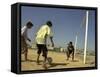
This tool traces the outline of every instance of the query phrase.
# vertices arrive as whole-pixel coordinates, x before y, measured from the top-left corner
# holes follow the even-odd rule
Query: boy
[[[74,61],[74,47],[72,42],[69,42],[67,49],[68,49],[67,55],[67,59],[68,61],[70,56],[72,53],[72,61]]]
[[[32,41],[28,38],[27,33],[28,29],[31,29],[33,26],[32,22],[28,21],[30,22],[26,22],[28,23],[23,27],[22,26],[21,33],[21,51],[24,51],[21,53],[24,53],[26,62],[28,60],[27,57],[28,52],[27,41],[26,43],[27,40],[31,42]]]
[[[38,31],[36,35],[36,41],[38,50],[37,55],[38,53],[37,62],[39,65],[39,58],[42,51],[42,56],[44,57],[43,66],[45,69],[46,67],[46,63],[48,50],[47,49],[46,43],[47,37],[49,37],[52,44],[52,48],[54,46],[53,37],[52,33],[51,32],[52,22],[51,21],[47,21],[45,25],[42,25],[42,26]]]

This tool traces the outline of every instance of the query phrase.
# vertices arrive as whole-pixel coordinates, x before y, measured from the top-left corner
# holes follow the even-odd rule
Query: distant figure
[[[61,47],[60,50],[60,52],[64,52],[64,48]]]
[[[47,68],[46,67],[46,63],[48,51],[46,41],[47,43],[46,39],[47,41],[47,37],[49,37],[52,44],[52,47],[54,47],[53,36],[51,31],[52,23],[51,21],[47,21],[45,25],[41,25],[43,26],[41,27],[40,28],[36,34],[36,41],[38,50],[37,53],[38,54],[37,61],[38,65],[39,63],[39,59],[41,52],[42,54],[42,55],[44,58],[43,67]]]
[[[27,58],[28,49],[26,40],[27,41],[28,39],[28,41],[32,41],[28,38],[27,33],[28,29],[31,29],[33,26],[32,22],[28,21],[30,22],[27,22],[27,24],[21,28],[21,48],[22,54],[23,52],[25,56],[25,60],[29,60]]]
[[[71,54],[72,56],[72,61],[74,61],[74,47],[72,42],[69,42],[67,49],[68,50],[67,55],[67,59],[68,61]]]

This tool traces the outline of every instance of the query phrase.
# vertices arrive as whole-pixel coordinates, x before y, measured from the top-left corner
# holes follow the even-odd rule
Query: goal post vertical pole
[[[87,42],[88,30],[88,23],[89,15],[89,11],[86,11],[86,21],[85,25],[86,25],[85,35],[85,39],[84,50],[84,65],[86,62],[86,56],[87,46]]]

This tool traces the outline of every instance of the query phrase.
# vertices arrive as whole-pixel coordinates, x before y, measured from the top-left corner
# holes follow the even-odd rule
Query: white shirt
[[[25,27],[22,27],[21,32],[21,36],[25,37],[23,38],[25,39],[29,38],[27,36],[27,30],[28,30],[27,26],[23,26]]]
[[[36,40],[37,44],[46,44],[46,36],[50,36],[50,37],[54,35],[51,33],[51,28],[47,25],[43,25],[38,31],[36,35]]]

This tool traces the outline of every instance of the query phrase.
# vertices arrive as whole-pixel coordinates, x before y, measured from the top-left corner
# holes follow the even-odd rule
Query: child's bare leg
[[[46,45],[43,47],[43,55],[42,55],[44,59],[43,64],[43,66],[46,70],[47,68],[46,62],[47,58],[48,52]]]
[[[46,70],[47,68],[46,63],[47,57],[46,56],[44,57],[43,66]]]
[[[39,65],[39,60],[40,54],[38,54],[37,58],[37,62]]]
[[[44,50],[43,53],[43,55],[42,55],[44,59],[43,64],[43,66],[46,70],[47,68],[46,62],[47,58],[47,50]]]
[[[28,53],[28,48],[25,48],[25,54],[24,52],[25,58],[26,62],[28,59],[27,57]]]
[[[27,45],[25,41],[24,37],[21,36],[21,53],[24,54],[26,50]]]
[[[26,50],[25,51],[25,47],[23,47],[21,51],[23,51],[20,53],[24,54]]]
[[[41,52],[41,48],[39,47],[38,46],[38,50],[37,55],[38,53],[37,58],[37,64],[39,64],[39,60]]]
[[[74,50],[72,53],[72,61],[74,61]]]
[[[69,60],[69,50],[67,53],[67,60]]]

